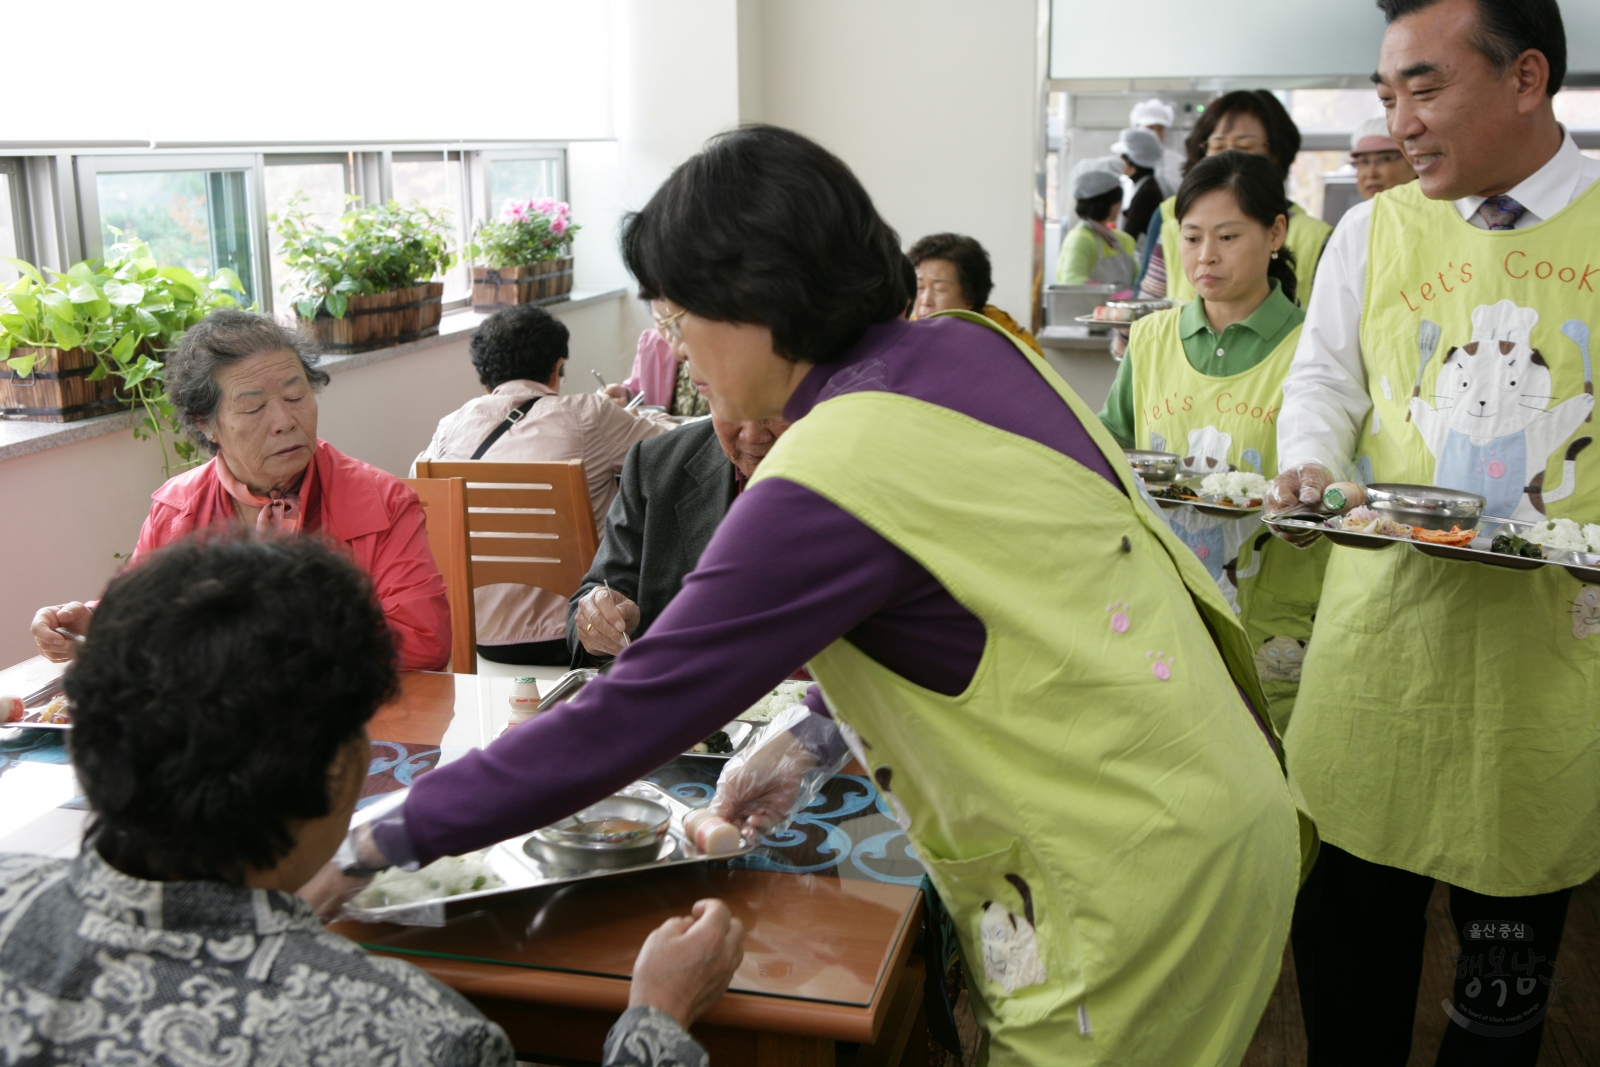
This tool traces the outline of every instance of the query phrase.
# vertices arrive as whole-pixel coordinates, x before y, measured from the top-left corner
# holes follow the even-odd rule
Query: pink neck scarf
[[[301,492],[286,493],[272,489],[267,497],[259,497],[234,476],[220,450],[216,457],[214,467],[219,483],[231,499],[242,505],[260,508],[255,527],[258,537],[271,538],[295,534],[301,530],[303,519]],[[304,490],[315,463],[314,455],[298,488]]]

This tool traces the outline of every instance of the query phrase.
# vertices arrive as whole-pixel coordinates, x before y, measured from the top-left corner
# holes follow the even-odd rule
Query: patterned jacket
[[[211,882],[149,882],[116,872],[91,847],[70,862],[26,855],[0,855],[0,1066],[79,1065],[225,1067],[296,1067],[303,1064],[399,1067],[513,1067],[516,1058],[504,1033],[457,994],[406,962],[367,954],[352,942],[323,930],[309,907],[291,894]],[[606,1041],[606,1063],[620,1067],[705,1067],[705,1052],[666,1015],[643,1007],[624,1014]]]

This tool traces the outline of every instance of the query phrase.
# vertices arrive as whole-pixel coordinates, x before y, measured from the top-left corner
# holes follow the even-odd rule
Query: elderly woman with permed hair
[[[234,309],[218,309],[189,330],[166,362],[167,391],[180,422],[211,461],[166,482],[154,495],[131,561],[202,529],[242,526],[264,539],[311,532],[338,544],[371,577],[396,642],[400,670],[441,670],[449,660],[450,618],[445,588],[427,544],[424,513],[414,492],[396,477],[341,453],[317,437],[318,408],[315,393],[330,380],[302,337],[265,316]],[[71,659],[75,645],[56,631],[86,632],[93,605],[74,602],[39,609],[30,628],[42,655],[57,662]]]

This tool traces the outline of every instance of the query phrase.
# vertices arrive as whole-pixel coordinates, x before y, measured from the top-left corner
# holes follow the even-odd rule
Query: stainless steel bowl
[[[1125,453],[1132,468],[1146,484],[1161,485],[1169,484],[1177,479],[1181,460],[1179,455],[1163,452],[1131,449],[1126,449]]]
[[[641,865],[655,860],[660,853],[662,840],[668,832],[671,815],[664,805],[646,799],[618,794],[605,799],[570,817],[537,831],[526,840],[524,848],[534,858],[558,867],[577,870],[614,869]],[[607,819],[624,819],[644,824],[641,829],[619,832],[596,832],[593,825]]]
[[[1486,503],[1485,498],[1471,493],[1441,487],[1391,483],[1377,483],[1366,487],[1367,505],[1387,519],[1421,528],[1447,531],[1457,526],[1465,530],[1477,528]]]

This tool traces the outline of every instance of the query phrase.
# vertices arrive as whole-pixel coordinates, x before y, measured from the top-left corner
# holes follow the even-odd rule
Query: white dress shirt
[[[1305,464],[1321,465],[1342,477],[1352,476],[1357,436],[1371,405],[1361,353],[1359,335],[1366,282],[1372,200],[1353,206],[1338,223],[1323,252],[1302,333],[1284,388],[1284,400],[1279,419],[1279,470]],[[1600,161],[1583,155],[1569,133],[1563,132],[1563,141],[1556,153],[1543,167],[1505,194],[1526,208],[1515,228],[1531,226],[1557,214],[1600,178]],[[1475,195],[1452,201],[1462,218],[1483,229],[1487,224],[1475,213],[1485,198]]]

